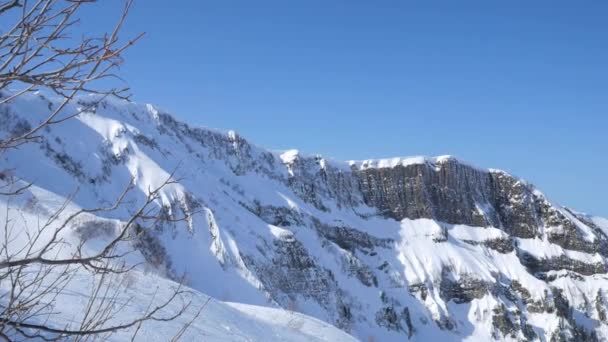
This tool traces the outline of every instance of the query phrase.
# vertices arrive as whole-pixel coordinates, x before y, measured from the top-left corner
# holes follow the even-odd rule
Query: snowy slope
[[[186,273],[190,286],[221,301],[240,303],[227,306],[218,301],[218,311],[230,309],[259,317],[259,324],[277,322],[284,327],[285,315],[259,307],[288,308],[325,321],[363,340],[392,340],[441,338],[445,340],[532,339],[547,340],[561,336],[581,339],[608,338],[605,316],[606,260],[608,249],[606,220],[589,217],[553,204],[529,184],[502,171],[479,169],[447,156],[432,158],[419,157],[343,162],[303,155],[296,150],[271,152],[253,145],[232,131],[226,133],[188,126],[153,106],[105,100],[97,108],[45,131],[42,141],[2,155],[0,168],[37,185],[29,201],[49,206],[75,191],[74,206],[91,207],[112,203],[133,176],[137,188],[127,200],[142,201],[146,189],[159,185],[175,170],[180,181],[163,189],[161,202],[173,214],[197,212],[189,222],[156,228],[152,234],[163,245],[162,263],[145,266],[168,279]],[[55,104],[49,99],[33,95],[15,100],[0,109],[0,131],[7,135],[35,122]],[[122,208],[103,217],[119,220],[128,216],[128,208]],[[93,100],[85,96],[66,113]]]
[[[154,317],[171,317],[187,305],[185,312],[175,319],[167,322],[145,321],[138,332],[135,341],[169,341],[189,323],[188,329],[180,336],[184,341],[357,341],[353,337],[327,323],[296,312],[275,308],[223,302],[195,290],[182,288],[186,293],[174,300]],[[105,326],[122,325],[129,322],[168,300],[180,285],[149,270],[140,268],[127,273],[106,276],[108,287],[103,286],[104,297],[110,297],[117,291],[113,314]],[[72,275],[58,297],[53,298],[54,306],[38,313],[37,317],[29,319],[27,323],[42,324],[59,328],[68,327],[75,330],[80,324],[90,297],[102,276],[92,274],[81,268],[72,268],[76,273]],[[25,230],[32,234],[39,227],[37,223],[46,222],[65,199],[34,186],[21,196],[11,197],[12,202],[9,206],[5,198],[0,198],[0,207],[10,209],[0,211],[0,222],[10,221],[22,230],[9,236],[13,250],[21,250],[26,240]],[[116,230],[104,228],[117,226],[118,221],[105,219],[90,215],[86,215],[74,225],[74,229],[65,232],[65,241],[75,247],[80,237],[77,228],[94,227],[96,231],[107,233],[98,235],[96,239],[84,245],[83,254],[89,255],[98,250],[98,245],[113,238]],[[99,339],[114,341],[130,340],[137,329],[133,327],[110,334],[98,335]],[[45,276],[42,287],[49,286],[66,274],[58,270]],[[71,248],[60,248],[55,256],[59,258],[69,258],[72,252]],[[129,263],[134,264],[144,261],[142,254],[136,253],[127,257]],[[0,295],[3,299],[10,290],[9,282],[0,282]],[[71,204],[61,216],[66,217],[81,209]],[[28,269],[32,275],[36,274],[36,266]],[[42,236],[39,241],[47,241],[50,236]],[[52,228],[59,227],[60,219]],[[118,245],[127,252],[127,246]],[[49,235],[55,229],[48,229]]]
[[[166,322],[147,321],[143,324],[134,341],[170,341],[197,313],[200,307],[204,308],[180,338],[184,341],[321,341],[357,341],[355,338],[325,322],[291,311],[273,308],[223,302],[195,291],[189,298],[191,305],[179,318]],[[151,298],[161,301],[168,299],[177,284],[165,279],[138,271],[129,274],[129,287],[121,292],[117,300],[119,305],[127,304],[121,308],[108,324],[120,324],[129,321],[146,310]],[[56,299],[56,307],[61,308],[57,314],[52,314],[45,324],[60,327],[70,324],[78,326],[89,295],[92,291],[90,274],[79,274],[64,291],[64,295]],[[118,331],[112,335],[102,336],[108,341],[123,341],[130,340],[136,330],[132,328]],[[170,316],[181,310],[181,302],[176,301],[163,310],[159,315]],[[33,319],[28,323],[42,323]]]
[[[137,336],[137,341],[169,341],[196,313],[200,307],[204,306],[203,311],[182,336],[183,341],[253,341],[357,341],[353,337],[325,322],[297,313],[278,309],[240,304],[225,303],[212,298],[198,292],[192,298],[192,306],[181,317],[169,322],[145,322]],[[120,316],[115,318],[116,322],[132,317],[145,309],[152,295],[160,299],[168,298],[173,284],[165,279],[136,272],[133,276],[132,284],[121,299],[128,300],[134,304],[120,311]],[[65,314],[54,316],[54,320],[64,323],[74,319],[75,314],[83,310],[79,307],[72,307],[79,300],[72,297],[58,300]],[[109,341],[126,341],[134,334],[132,329],[122,331],[110,336]],[[79,290],[78,295],[86,295],[86,277],[81,283],[75,282]],[[177,312],[180,308],[177,302],[166,309],[167,313]]]
[[[358,341],[353,337],[325,322],[294,312],[271,308],[240,304],[226,303],[207,296],[198,291],[188,299],[192,300],[191,307],[183,314],[174,320],[167,322],[148,321],[143,324],[135,341],[170,341],[190,320],[203,307],[201,314],[192,323],[181,337],[183,341],[351,341]],[[152,296],[160,301],[170,297],[172,289],[176,284],[165,279],[135,271],[129,276],[131,284],[118,298],[120,304],[128,302],[110,322],[118,324],[128,321],[145,310]],[[88,296],[91,291],[90,275],[83,275],[76,278],[65,291],[65,295],[57,298],[57,307],[61,307],[61,312],[51,316],[50,321],[60,327],[71,322],[78,323]],[[125,341],[131,339],[135,329],[125,329],[108,336],[107,341]],[[179,311],[182,303],[176,302],[165,309],[163,314],[169,316]]]

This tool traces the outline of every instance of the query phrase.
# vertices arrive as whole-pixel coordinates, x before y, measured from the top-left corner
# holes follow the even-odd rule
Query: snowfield
[[[201,312],[181,336],[182,341],[355,341],[358,340],[329,324],[302,314],[281,309],[223,302],[193,290],[188,299],[192,304],[184,314],[169,322],[160,322],[148,321],[143,324],[134,341],[170,341],[194,318],[202,307]],[[118,324],[128,321],[145,311],[152,298],[159,301],[166,300],[172,293],[172,289],[178,284],[157,276],[135,271],[129,276],[129,287],[120,293],[117,304],[122,308],[109,323]],[[56,301],[56,307],[60,308],[59,313],[51,315],[49,321],[58,327],[79,323],[89,296],[92,291],[91,276],[87,274],[80,274]],[[107,337],[107,341],[128,341],[133,336],[135,328],[120,331]],[[182,303],[177,300],[162,311],[161,315],[170,316],[181,310]]]

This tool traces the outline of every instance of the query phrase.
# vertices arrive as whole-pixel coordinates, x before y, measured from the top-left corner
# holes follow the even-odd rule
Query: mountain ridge
[[[93,206],[112,201],[131,177],[135,179],[136,191],[129,200],[141,201],[141,193],[176,171],[180,181],[163,190],[160,203],[171,214],[199,212],[189,223],[159,227],[152,234],[163,248],[150,266],[165,275],[189,273],[191,287],[223,300],[295,309],[326,321],[362,339],[391,340],[441,338],[450,340],[473,339],[599,339],[608,337],[605,315],[606,258],[608,254],[608,226],[604,221],[557,206],[530,184],[503,171],[477,168],[450,156],[397,158],[344,162],[289,151],[272,152],[256,146],[233,131],[226,132],[189,126],[156,107],[105,99],[94,108],[44,132],[41,141],[6,154],[0,167],[57,195],[67,197],[71,189],[81,188],[73,199],[80,207]],[[55,105],[52,100],[33,94],[0,107],[0,130],[6,135],[18,133]],[[95,97],[81,97],[67,109],[94,103]],[[120,209],[109,218],[120,219],[128,212]]]

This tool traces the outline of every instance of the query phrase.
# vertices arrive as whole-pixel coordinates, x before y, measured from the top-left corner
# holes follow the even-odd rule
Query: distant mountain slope
[[[344,162],[332,161],[319,156],[305,156],[296,151],[272,152],[257,147],[235,133],[191,127],[152,106],[105,100],[96,109],[47,130],[40,141],[4,155],[0,167],[62,198],[79,188],[74,205],[89,207],[112,202],[132,176],[138,189],[129,200],[141,201],[146,188],[160,184],[176,167],[180,181],[164,189],[161,202],[169,214],[198,212],[189,223],[158,227],[151,233],[163,248],[151,267],[168,278],[186,272],[191,287],[225,301],[291,309],[319,318],[363,340],[492,339],[591,340],[608,338],[606,258],[608,254],[607,220],[584,215],[552,203],[533,186],[502,171],[477,168],[451,157],[424,158],[420,157]],[[0,131],[8,135],[32,124],[55,104],[42,96],[22,97],[0,108]],[[128,215],[125,207],[106,218],[120,219]],[[73,107],[92,102],[92,98],[83,97]],[[46,197],[31,194],[43,204]]]

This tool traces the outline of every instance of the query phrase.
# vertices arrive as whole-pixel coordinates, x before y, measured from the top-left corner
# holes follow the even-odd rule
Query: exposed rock
[[[300,242],[292,237],[273,240],[274,250],[271,259],[263,263],[249,256],[242,256],[245,263],[259,275],[265,287],[277,302],[282,303],[286,301],[285,296],[292,297],[300,296],[312,299],[324,307],[334,309],[335,297],[338,292],[337,285],[331,272],[319,266]]]
[[[487,247],[497,251],[504,254],[512,252],[515,248],[513,243],[513,239],[509,238],[495,238],[497,239],[492,239],[486,240],[482,243]]]
[[[495,332],[493,337],[498,340],[504,337],[516,338],[519,328],[516,324],[514,324],[504,304],[503,304],[493,309],[492,322],[493,327],[500,332],[501,335],[499,335]]]
[[[517,254],[522,264],[527,267],[530,273],[542,279],[546,278],[546,272],[557,270],[569,270],[583,275],[604,274],[606,273],[606,268],[604,264],[599,262],[597,263],[587,263],[561,255],[557,257],[543,259],[539,259],[524,251],[517,250]]]
[[[606,310],[607,310],[607,306],[601,290],[598,290],[597,295],[595,299],[595,308],[597,312],[598,319],[602,322],[607,323],[607,319],[608,321]]]
[[[410,293],[415,294],[419,293],[420,297],[423,301],[426,300],[428,294],[428,290],[426,284],[422,283],[418,283],[416,284],[410,284],[409,289]]]
[[[362,282],[365,286],[372,287],[372,286],[377,287],[378,285],[378,280],[374,274],[370,267],[364,264],[357,258],[351,253],[347,252],[343,259],[343,268],[346,273],[354,276]]]
[[[270,224],[277,226],[282,226],[303,225],[303,219],[302,215],[298,212],[290,208],[284,207],[271,206],[269,205],[263,206],[258,202],[254,200],[253,206],[249,206],[241,204],[264,221]]]
[[[457,281],[452,278],[452,274],[450,272],[443,270],[440,286],[440,291],[441,297],[447,301],[452,300],[457,303],[466,303],[476,298],[480,298],[487,294],[491,286],[485,282],[467,275],[461,275]]]
[[[409,311],[407,307],[402,310],[398,313],[394,306],[388,306],[383,308],[376,313],[376,321],[378,325],[385,327],[390,330],[401,331],[407,334],[409,339],[413,336],[414,332]]]
[[[514,291],[518,293],[521,298],[524,302],[527,302],[531,297],[529,290],[528,290],[516,280],[512,280],[510,284],[510,288]]]
[[[464,242],[473,245],[483,245],[500,253],[506,254],[512,252],[515,248],[514,244],[512,239],[508,238],[497,238],[495,239],[490,239],[482,241],[466,240],[461,240]]]
[[[399,220],[405,218],[434,218],[440,221],[456,224],[470,224],[478,226],[486,226],[489,222],[477,208],[477,201],[487,203],[487,199],[480,187],[489,185],[489,174],[461,164],[450,159],[443,163],[437,165],[425,164],[416,164],[405,166],[400,165],[393,168],[372,168],[356,171],[365,203],[371,206],[379,208],[381,212],[388,216]]]
[[[318,234],[335,243],[342,248],[351,251],[362,249],[370,250],[376,247],[380,247],[387,248],[395,242],[391,239],[381,239],[370,235],[357,229],[340,226],[333,226],[321,223],[318,219],[312,219],[317,230]]]

